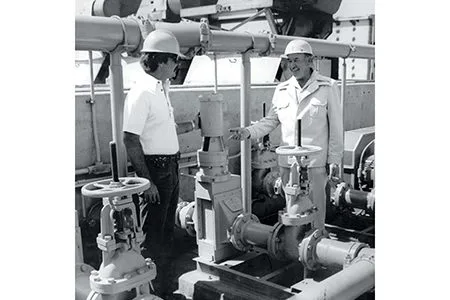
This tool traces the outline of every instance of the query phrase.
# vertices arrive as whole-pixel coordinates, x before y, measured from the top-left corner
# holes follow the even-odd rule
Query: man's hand
[[[143,199],[144,203],[159,204],[160,204],[160,198],[158,190],[156,186],[152,182],[149,188],[150,189],[145,190],[143,194]]]
[[[340,168],[338,164],[333,163],[329,165],[329,180],[334,181],[340,180],[339,179],[339,174]]]
[[[232,133],[232,136],[231,134],[230,139],[239,140],[244,140],[250,138],[250,132],[247,128],[243,128],[235,127],[237,128],[233,128],[229,129],[230,133]]]

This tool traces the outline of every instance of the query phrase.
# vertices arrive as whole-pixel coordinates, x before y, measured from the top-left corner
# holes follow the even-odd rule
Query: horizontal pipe
[[[337,273],[318,283],[307,285],[305,289],[300,293],[289,299],[295,300],[324,300],[326,299],[341,300],[355,299],[361,295],[373,289],[375,280],[375,265],[373,261],[365,260],[359,260],[348,267]]]
[[[349,258],[353,259],[358,253],[360,248],[365,247],[365,245],[361,243],[355,242],[343,242],[326,238],[323,238],[317,243],[316,248],[316,259],[318,263],[325,266],[329,266],[333,265],[338,266],[342,266],[345,264],[348,255],[353,256]]]
[[[81,16],[76,16],[75,29],[75,50],[86,50],[110,52],[114,50],[118,45],[124,43],[124,39],[125,37],[123,27],[125,28],[127,37],[128,51],[132,51],[137,49],[141,42],[141,32],[138,23],[131,19],[123,19],[103,17]]]
[[[243,238],[246,243],[249,244],[256,246],[260,246],[266,248],[267,246],[268,239],[272,231],[272,226],[267,225],[255,222],[250,222],[242,229],[244,230],[243,234]]]
[[[283,53],[286,46],[291,40],[297,39],[301,39],[310,43],[314,53],[318,56],[333,57],[375,58],[375,46],[371,45],[350,44],[340,43],[317,39],[278,35],[274,35],[272,44],[269,35],[265,34],[256,34],[218,30],[210,30],[208,47],[207,51],[230,53],[241,53],[253,48],[254,52],[265,52],[269,50],[273,54],[279,54]],[[141,35],[138,23],[131,19],[122,19],[122,21],[114,18],[83,16],[76,16],[75,23],[75,46],[76,50],[86,50],[111,51],[124,41],[124,34],[122,24],[125,28],[129,47],[128,51],[132,51],[136,49],[141,41]],[[200,23],[194,22],[174,23],[156,22],[152,25],[157,29],[166,29],[172,32],[180,43],[181,51],[185,52],[190,48],[200,46]],[[273,44],[273,49],[270,49]]]
[[[349,206],[362,209],[366,209],[370,208],[370,209],[374,210],[375,196],[373,193],[366,192],[353,189],[349,189],[345,194],[345,201],[347,206]]]

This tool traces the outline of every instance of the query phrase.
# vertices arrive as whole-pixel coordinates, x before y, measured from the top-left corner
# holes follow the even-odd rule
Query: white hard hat
[[[180,47],[178,42],[175,36],[169,31],[161,29],[156,29],[149,34],[144,41],[143,46],[140,52],[151,52],[170,53],[175,54],[179,56],[184,57],[180,52]]]
[[[300,39],[296,39],[289,42],[285,49],[285,51],[283,55],[281,55],[282,58],[286,58],[290,54],[295,54],[300,53],[313,55],[312,49],[309,43],[305,41]]]

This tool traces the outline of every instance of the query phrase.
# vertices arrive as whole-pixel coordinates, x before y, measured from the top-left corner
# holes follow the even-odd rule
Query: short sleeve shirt
[[[169,84],[169,80],[164,83],[150,75],[145,74],[138,79],[130,90],[125,100],[123,120],[123,131],[129,132],[140,136],[140,141],[145,155],[151,155],[160,154],[165,155],[178,153],[179,149],[179,145],[174,118],[173,108],[170,101],[168,92]]]

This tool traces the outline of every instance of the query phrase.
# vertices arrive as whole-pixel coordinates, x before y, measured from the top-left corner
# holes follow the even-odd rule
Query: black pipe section
[[[363,191],[353,189],[349,189],[345,194],[345,202],[347,205],[351,205],[353,207],[362,209],[366,209],[368,208],[368,204],[369,198],[371,195],[371,193]]]
[[[269,140],[269,136],[268,134],[264,136],[263,139],[263,145],[264,145],[268,144]],[[263,118],[266,117],[266,103],[263,103]]]
[[[110,147],[110,155],[111,163],[112,169],[111,167],[113,182],[119,182],[118,171],[118,167],[117,152],[116,143],[113,141],[111,141],[109,145]]]
[[[298,131],[297,133],[298,133],[297,145],[300,147],[302,147],[301,142],[301,119],[298,119],[297,127]]]

